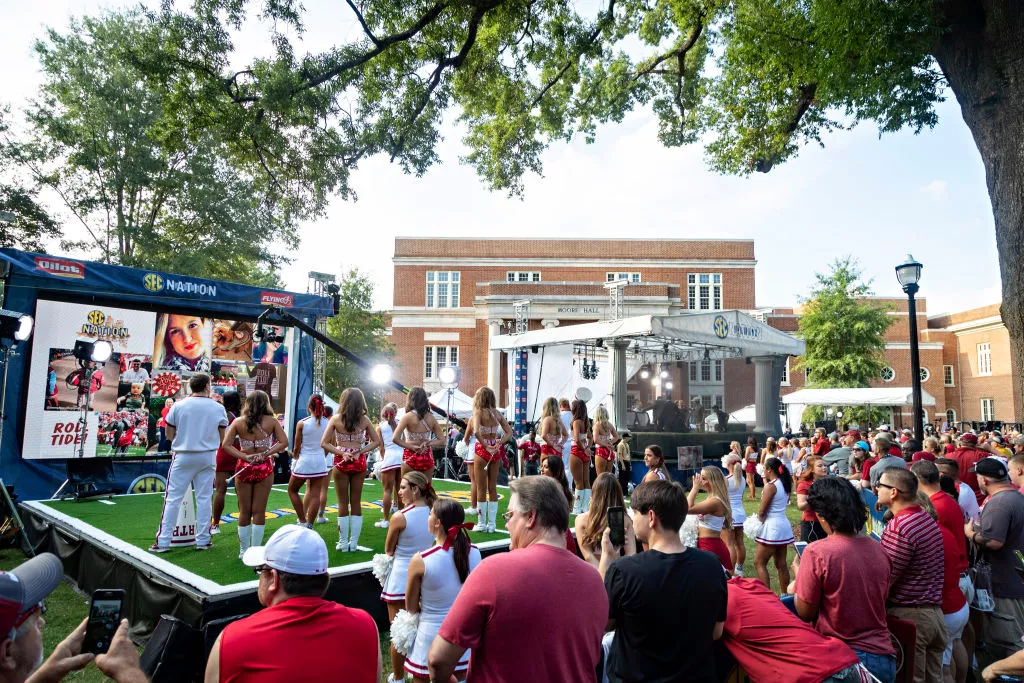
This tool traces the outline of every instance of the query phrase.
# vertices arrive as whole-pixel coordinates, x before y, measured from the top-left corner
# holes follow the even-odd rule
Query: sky
[[[636,110],[620,124],[601,127],[595,144],[555,142],[543,156],[544,175],[526,178],[524,199],[511,198],[483,187],[473,168],[461,164],[461,132],[448,122],[438,151],[442,162],[417,179],[380,156],[363,162],[350,179],[359,201],[333,200],[325,217],[301,226],[301,244],[281,273],[288,289],[306,292],[308,270],[339,273],[358,267],[375,282],[375,305],[387,309],[392,301],[394,237],[401,236],[754,239],[756,259],[756,299],[758,307],[790,307],[809,294],[816,272],[824,272],[834,258],[849,255],[857,259],[876,296],[903,296],[893,270],[910,253],[924,265],[919,296],[925,298],[930,315],[1000,302],[999,274],[992,215],[981,159],[952,94],[938,109],[940,124],[915,136],[910,130],[881,136],[871,123],[824,136],[824,148],[806,146],[797,157],[768,173],[739,179],[708,171],[700,145],[668,149],[658,143],[656,118],[647,110]],[[137,3],[84,0],[0,1],[0,61],[4,66],[0,101],[18,109],[34,94],[41,80],[30,47],[47,26],[65,29],[69,17]],[[307,0],[307,29],[300,48],[317,52],[358,33],[358,26],[341,2]],[[262,50],[264,35],[256,26],[246,30],[236,44],[239,63]],[[582,12],[595,0],[576,0]],[[601,241],[594,241],[594,253],[600,255]]]

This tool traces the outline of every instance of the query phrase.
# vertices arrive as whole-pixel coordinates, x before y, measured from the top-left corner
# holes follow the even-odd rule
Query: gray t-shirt
[[[850,473],[849,464],[849,460],[852,453],[851,449],[846,447],[840,447],[832,450],[823,456],[823,459],[830,469],[835,465],[835,473],[841,476],[848,476]]]
[[[876,488],[882,473],[887,469],[893,468],[906,469],[907,464],[904,458],[888,455],[879,460],[869,471],[870,482],[872,488]]]
[[[994,597],[1019,599],[1024,598],[1024,579],[1014,568],[1020,564],[1017,560],[1014,551],[1024,549],[1024,495],[1014,489],[1007,489],[989,497],[982,508],[980,515],[980,533],[986,538],[1003,542],[1003,547],[997,551],[985,550],[985,557],[990,563]]]
[[[206,396],[191,396],[174,404],[166,417],[167,424],[175,427],[176,432],[172,444],[172,450],[176,452],[202,452],[215,453],[220,443],[220,427],[228,427],[228,419],[223,405]]]

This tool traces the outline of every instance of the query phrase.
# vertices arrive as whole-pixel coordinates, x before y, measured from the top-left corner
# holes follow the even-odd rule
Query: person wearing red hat
[[[978,448],[978,435],[971,433],[965,433],[960,438],[960,444],[949,457],[956,462],[959,468],[960,479],[974,490],[978,505],[982,503],[985,495],[980,488],[975,468],[978,461],[989,456],[989,453]]]

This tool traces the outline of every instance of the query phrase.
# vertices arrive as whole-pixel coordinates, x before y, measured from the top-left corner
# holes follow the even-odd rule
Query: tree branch
[[[703,22],[704,14],[698,15],[698,22],[692,30],[684,43],[680,46],[655,58],[645,66],[639,69],[633,78],[634,83],[644,76],[654,73],[656,68],[665,61],[674,57],[678,58],[680,66],[679,71],[682,72],[685,56],[688,52],[696,43],[702,33],[704,28]]]
[[[365,34],[375,46],[379,46],[380,42],[369,28],[362,13],[353,0],[346,0],[346,2],[353,11]]]
[[[795,105],[792,116],[782,131],[788,139],[797,129],[802,118],[813,104],[817,86],[817,82],[799,87],[799,96]],[[754,159],[754,168],[757,172],[766,173],[770,171],[780,156],[776,154],[771,157]]]

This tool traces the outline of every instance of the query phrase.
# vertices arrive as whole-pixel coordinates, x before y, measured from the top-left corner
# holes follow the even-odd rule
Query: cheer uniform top
[[[552,443],[550,444],[546,441],[542,439],[541,450],[541,456],[555,456],[562,457],[564,445],[566,442],[566,437],[560,434],[556,434],[551,438]]]
[[[363,447],[365,436],[365,431],[351,432],[335,431],[335,441],[336,447],[346,453],[353,454],[359,452]],[[335,454],[333,461],[333,467],[340,472],[348,474],[354,474],[365,473],[367,469],[367,454],[363,452],[355,458],[346,460],[344,456]]]
[[[746,451],[745,460],[745,473],[756,473],[756,467],[758,463],[759,455],[757,451],[752,449],[748,446]]]
[[[222,472],[233,473],[239,460],[219,446],[216,453],[216,472]],[[226,411],[229,426],[238,416],[232,412]],[[170,408],[164,407],[160,421],[165,424],[157,426],[166,426],[165,418]],[[239,448],[239,440],[236,438],[234,445]]]
[[[747,483],[743,477],[738,478],[739,486],[734,488],[734,476],[731,474],[726,477],[727,489],[729,493],[730,505],[732,512],[733,528],[741,527],[746,520],[747,516],[743,504],[743,494]]]
[[[428,448],[425,452],[421,453],[410,449],[404,449],[402,459],[403,463],[413,470],[424,472],[428,471],[432,472],[434,468],[434,461],[432,450]],[[413,444],[427,443],[434,438],[434,434],[432,430],[428,430],[423,432],[415,432],[410,430],[406,430],[406,440]]]
[[[398,542],[394,552],[394,558],[384,583],[380,599],[386,602],[404,602],[408,573],[408,566],[413,556],[430,548],[434,543],[434,537],[428,529],[429,506],[408,506],[401,511],[406,520],[406,528],[399,533]]]
[[[291,471],[292,476],[299,478],[315,478],[326,476],[329,470],[323,457],[323,450],[320,445],[329,420],[323,416],[319,420],[314,416],[309,416],[300,421],[299,426],[302,436],[302,444]]]
[[[765,482],[765,488],[773,486],[776,492],[770,504],[764,525],[756,537],[756,541],[765,545],[775,546],[786,545],[794,542],[792,529],[785,512],[789,498],[778,479],[773,482]]]
[[[595,438],[595,456],[610,462],[614,459],[614,453],[611,449],[611,434],[598,434]]]
[[[455,564],[452,549],[446,550],[441,546],[435,546],[421,554],[424,565],[424,571],[420,592],[420,615],[415,641],[405,660],[405,671],[409,674],[423,678],[429,678],[427,658],[430,647],[443,622],[462,587]],[[480,551],[475,545],[471,545],[469,553],[469,571],[472,572],[481,561]],[[455,672],[460,673],[468,669],[470,650],[467,649],[456,665]]]
[[[585,432],[580,434],[579,439],[572,439],[572,443],[570,451],[571,455],[581,460],[585,463],[590,463],[591,457],[586,451],[589,444],[588,440],[588,436]]]
[[[731,571],[732,560],[727,546],[719,535],[718,537],[698,537],[697,548],[713,553],[718,558],[725,570]],[[708,514],[697,514],[698,527],[721,533],[724,525],[725,517]]]
[[[250,464],[240,459],[236,461],[236,479],[246,483],[258,483],[273,474],[273,457],[265,457],[262,462]],[[252,452],[259,453],[267,451],[273,444],[273,436],[266,434],[260,425],[256,425],[256,429],[264,436],[255,440],[248,440],[239,436],[238,441],[239,446],[242,451],[252,454]]]
[[[504,447],[501,440],[497,436],[499,425],[486,426],[478,423],[475,433],[477,437],[477,443],[474,450],[475,456],[479,457],[487,463],[499,461],[504,455]]]
[[[394,430],[391,426],[389,422],[385,421],[380,424],[380,430],[383,443],[385,447],[383,460],[381,466],[381,472],[401,469],[403,453],[403,449],[393,443]]]

